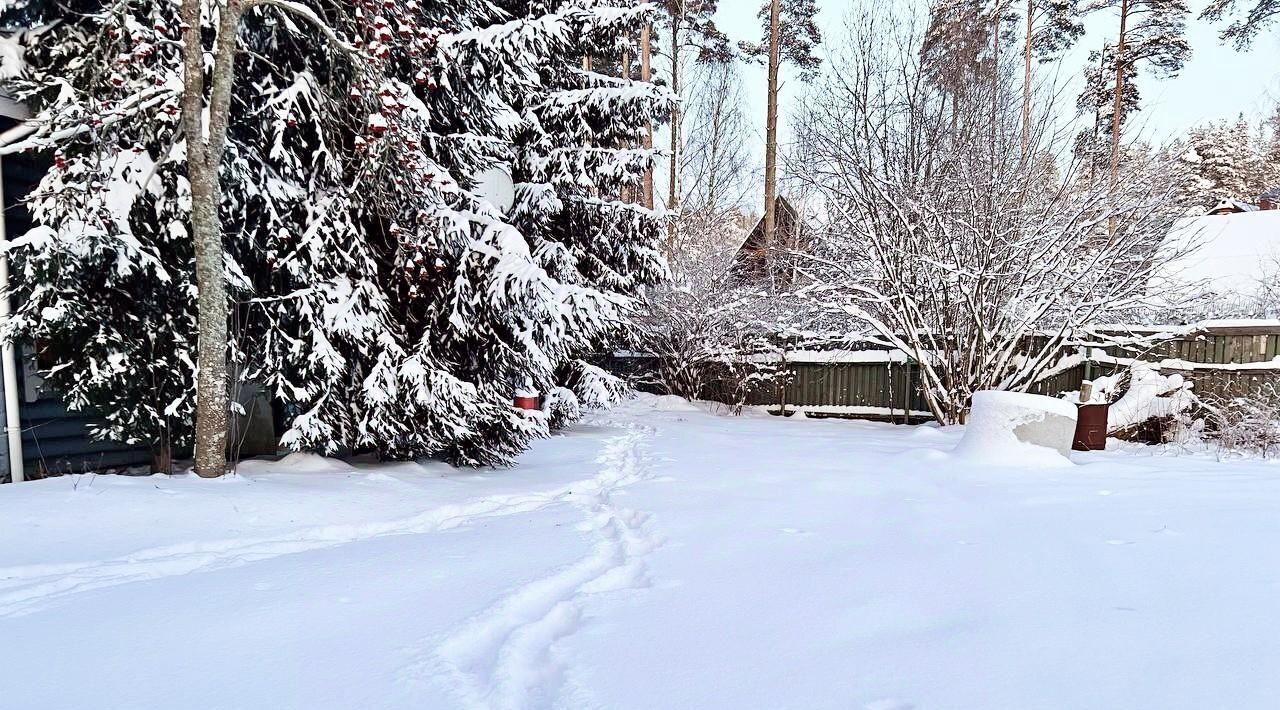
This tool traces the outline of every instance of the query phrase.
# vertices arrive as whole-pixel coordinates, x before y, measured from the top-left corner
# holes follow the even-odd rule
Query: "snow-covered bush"
[[[800,255],[807,298],[828,312],[853,318],[885,346],[905,351],[919,364],[921,385],[927,407],[943,424],[959,422],[975,390],[1024,390],[1071,363],[1066,347],[1085,325],[1100,322],[1126,322],[1147,303],[1159,266],[1173,255],[1155,252],[1179,213],[1171,203],[1173,159],[1164,153],[1136,154],[1122,164],[1118,181],[1091,180],[1067,133],[1058,129],[1051,100],[1034,102],[1029,135],[1024,136],[1020,102],[1014,101],[1000,73],[976,76],[955,93],[922,79],[921,28],[898,10],[870,10],[857,25],[840,65],[820,91],[813,91],[797,122],[797,150],[808,157],[803,177],[823,196],[829,224],[820,231],[815,253]]]
[[[562,387],[557,387],[548,392],[544,398],[542,409],[546,414],[548,425],[552,430],[559,430],[578,420],[581,416],[581,408],[577,396],[569,389]]]
[[[736,405],[743,404],[753,388],[771,383],[777,369],[769,357],[760,356],[776,351],[766,320],[759,317],[768,307],[769,296],[754,289],[734,287],[725,277],[704,281],[693,280],[661,286],[651,291],[639,316],[636,332],[637,347],[653,358],[652,367],[641,376],[639,383],[665,393],[689,399],[715,399]]]
[[[582,407],[590,409],[605,409],[613,406],[623,400],[631,391],[630,386],[622,379],[594,365],[578,360],[567,365],[562,379],[564,386],[573,392]]]
[[[1220,455],[1228,456],[1239,455],[1265,458],[1280,457],[1280,388],[1270,384],[1245,396],[1233,397],[1208,397],[1202,402],[1206,415],[1206,435],[1217,444]]]

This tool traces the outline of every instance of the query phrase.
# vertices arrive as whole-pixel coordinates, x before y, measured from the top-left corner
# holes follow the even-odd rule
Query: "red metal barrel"
[[[516,408],[528,410],[536,410],[540,409],[538,396],[514,396],[514,405]]]
[[[1108,425],[1109,404],[1078,405],[1077,422],[1072,448],[1078,451],[1105,450]]]

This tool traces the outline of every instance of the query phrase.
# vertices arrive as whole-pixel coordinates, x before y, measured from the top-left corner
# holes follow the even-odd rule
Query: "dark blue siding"
[[[144,448],[111,442],[93,441],[89,438],[87,427],[95,418],[76,412],[69,412],[59,399],[47,398],[21,405],[24,464],[28,471],[43,471],[53,473],[72,473],[149,464],[150,453]]]

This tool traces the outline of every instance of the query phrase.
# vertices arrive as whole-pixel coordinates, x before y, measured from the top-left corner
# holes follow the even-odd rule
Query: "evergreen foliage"
[[[782,0],[779,13],[780,25],[779,39],[781,60],[785,64],[790,64],[797,69],[802,80],[807,82],[815,79],[822,60],[816,49],[821,43],[821,34],[816,22],[817,8],[814,0]],[[768,57],[770,34],[770,1],[766,0],[759,11],[758,16],[762,24],[762,40],[758,43],[741,43],[740,47],[746,55],[764,61]]]
[[[247,11],[240,33],[221,210],[228,256],[225,275],[234,302],[231,358],[240,381],[260,381],[290,414],[284,446],[327,453],[371,449],[388,458],[440,456],[461,464],[502,464],[547,429],[547,418],[511,407],[514,389],[528,384],[550,392],[559,372],[617,332],[633,296],[664,273],[656,248],[658,217],[611,197],[638,183],[653,155],[633,146],[644,125],[670,108],[669,96],[654,86],[584,70],[583,56],[615,57],[648,14],[619,2],[443,2],[353,0],[337,5],[308,2],[256,5]],[[51,153],[55,163],[31,200],[38,226],[13,246],[18,311],[7,336],[35,340],[58,363],[47,375],[74,407],[95,409],[107,419],[101,436],[156,445],[188,443],[192,425],[194,287],[178,97],[181,87],[177,3],[125,0],[109,4],[86,3],[51,26],[13,36],[24,51],[25,70],[5,86],[36,109],[39,131],[20,148]],[[516,206],[505,215],[476,191],[476,176],[506,165],[517,182]],[[5,19],[43,25],[53,5]],[[217,37],[212,25],[204,31],[207,52]]]

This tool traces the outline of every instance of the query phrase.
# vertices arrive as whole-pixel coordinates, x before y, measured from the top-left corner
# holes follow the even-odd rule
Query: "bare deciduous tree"
[[[1027,390],[1048,374],[1070,365],[1062,348],[1083,325],[1131,315],[1148,303],[1160,261],[1174,256],[1157,248],[1174,220],[1167,157],[1159,155],[1127,164],[1115,189],[1074,179],[1083,164],[1071,157],[1069,128],[1058,127],[1051,117],[1052,106],[1036,107],[1027,157],[1022,157],[1021,100],[996,85],[1015,81],[1012,65],[957,94],[936,88],[922,76],[919,48],[922,36],[910,19],[869,11],[851,21],[849,51],[803,111],[797,137],[813,160],[807,174],[824,196],[829,225],[816,253],[805,256],[806,295],[827,312],[860,322],[882,344],[904,350],[919,363],[925,398],[936,419],[947,424],[961,421],[974,391],[986,389]],[[961,100],[960,111],[952,113],[948,101]],[[987,108],[996,104],[994,131]]]
[[[691,76],[691,100],[686,107],[686,135],[680,163],[682,212],[676,218],[678,239],[672,246],[669,261],[674,271],[679,272],[688,264],[705,259],[718,260],[722,266],[727,256],[726,251],[741,242],[743,208],[748,200],[756,168],[748,143],[751,128],[744,110],[744,101],[738,69],[731,63],[702,64]]]
[[[691,66],[733,61],[733,49],[727,37],[719,30],[713,20],[719,0],[667,0],[659,5],[663,11],[660,16],[666,33],[665,44],[659,51],[669,62],[669,85],[676,96],[684,98],[686,74]],[[677,102],[670,111],[670,158],[668,166],[668,185],[667,210],[680,212],[682,195],[680,170],[684,137],[684,108]],[[680,224],[673,220],[668,224],[668,252],[674,252]]]

